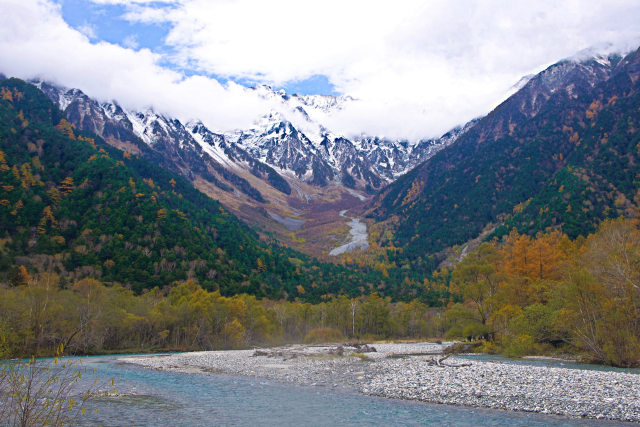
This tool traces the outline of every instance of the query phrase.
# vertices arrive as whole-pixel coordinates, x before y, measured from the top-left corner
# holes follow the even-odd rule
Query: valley
[[[115,102],[100,102],[89,97],[80,90],[63,88],[37,80],[36,85],[63,111],[67,119],[79,129],[95,133],[113,146],[143,157],[188,179],[198,189],[221,203],[237,216],[294,248],[314,256],[330,259],[327,255],[346,234],[348,227],[338,213],[345,208],[354,212],[360,210],[373,194],[415,166],[451,144],[460,136],[472,128],[476,121],[455,129],[436,139],[425,139],[413,142],[366,136],[351,139],[338,135],[324,127],[321,119],[354,100],[347,97],[289,95],[266,86],[248,89],[273,102],[274,110],[256,122],[252,128],[217,134],[198,120],[190,120],[186,124],[148,109],[142,112],[128,110]],[[297,230],[288,229],[278,218],[288,218],[303,222]]]
[[[341,241],[348,229],[347,220],[339,215],[340,211],[347,209],[360,210],[364,204],[357,196],[364,197],[361,193],[333,184],[321,188],[302,182],[289,180],[292,190],[291,194],[285,194],[275,189],[249,173],[236,169],[237,174],[242,177],[263,195],[265,201],[260,203],[237,191],[231,193],[223,190],[201,177],[196,178],[193,185],[204,193],[219,201],[241,219],[255,227],[265,235],[271,235],[295,249],[323,259],[330,259],[326,254]]]
[[[341,2],[142,0],[0,0],[0,393],[0,425],[132,425],[617,425],[640,421],[640,29],[640,3],[634,0],[565,2]]]

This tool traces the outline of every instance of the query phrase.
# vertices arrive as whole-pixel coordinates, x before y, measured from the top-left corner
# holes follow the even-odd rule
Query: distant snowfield
[[[347,191],[353,196],[357,198],[361,201],[367,201],[368,199],[367,197],[361,194],[356,191],[349,188],[346,188]]]
[[[283,217],[273,212],[267,211],[270,217],[287,228],[289,230],[293,231],[297,231],[303,225],[305,221],[300,219],[296,219],[288,216]]]
[[[350,232],[350,237],[347,242],[340,246],[335,248],[329,252],[329,255],[336,256],[346,252],[350,252],[356,249],[367,249],[369,245],[368,242],[368,235],[366,223],[361,222],[358,218],[350,217],[351,221],[346,224],[351,227]],[[347,210],[340,211],[340,216],[345,217]]]

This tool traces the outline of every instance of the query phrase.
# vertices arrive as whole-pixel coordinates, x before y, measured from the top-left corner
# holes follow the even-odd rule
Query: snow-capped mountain
[[[290,194],[288,181],[299,182],[319,187],[337,185],[369,193],[373,193],[452,142],[471,125],[451,131],[441,138],[425,140],[416,143],[364,136],[353,140],[334,133],[312,118],[342,108],[354,99],[347,96],[288,95],[283,91],[275,91],[267,86],[251,88],[274,105],[273,111],[257,120],[251,128],[218,134],[199,121],[191,121],[186,124],[148,109],[144,111],[130,111],[114,102],[100,103],[90,98],[80,90],[62,88],[38,81],[38,86],[65,112],[69,121],[79,128],[89,130],[111,141],[129,141],[138,138],[173,162],[175,168],[192,180],[198,175],[207,175],[206,179],[226,190],[230,187],[249,195],[254,199],[261,200],[260,192],[242,179],[240,171],[247,171],[280,191]]]
[[[434,228],[428,233],[440,247],[460,233],[478,233],[486,224],[479,221],[510,213],[488,211],[480,215],[466,205],[471,200],[500,200],[501,194],[491,192],[517,184],[514,174],[520,170],[530,170],[529,154],[541,152],[540,170],[525,179],[524,189],[530,189],[532,180],[545,171],[566,161],[566,153],[554,156],[562,147],[568,154],[575,132],[565,136],[566,130],[585,125],[583,118],[568,126],[556,126],[556,135],[543,147],[535,137],[541,129],[548,130],[545,123],[557,121],[557,113],[568,103],[580,104],[582,97],[612,78],[637,80],[637,63],[625,64],[626,58],[614,54],[562,60],[534,76],[527,76],[514,86],[515,92],[486,116],[455,129],[439,138],[416,141],[400,141],[374,135],[348,136],[329,128],[327,116],[358,101],[348,97],[290,95],[264,86],[249,89],[265,100],[272,110],[244,129],[223,132],[196,119],[186,123],[153,110],[135,111],[113,102],[100,103],[77,89],[60,88],[43,82],[35,82],[64,112],[67,119],[77,127],[98,134],[109,143],[183,175],[202,191],[219,200],[234,213],[251,223],[258,223],[266,232],[273,232],[289,244],[316,245],[312,250],[320,254],[339,243],[335,238],[343,232],[344,218],[337,213],[357,208],[379,220],[389,219],[400,239],[414,239],[429,217]],[[443,238],[440,232],[442,218],[456,216],[459,212],[466,214]],[[596,103],[570,112],[575,118],[578,111],[588,110],[585,117],[595,114],[593,108],[616,101],[603,98]],[[504,156],[503,163],[496,163],[496,155]],[[516,160],[524,162],[518,167],[511,167]],[[486,202],[491,209],[503,207]],[[472,219],[476,222],[473,229],[469,225]],[[463,195],[474,190],[473,197]],[[528,145],[516,145],[528,140]]]
[[[302,95],[288,95],[282,91],[274,91],[266,85],[255,88],[261,96],[274,102],[277,109],[255,122],[252,128],[224,134],[225,139],[242,147],[253,156],[274,167],[283,173],[316,185],[325,185],[332,181],[353,188],[363,189],[370,192],[381,188],[454,141],[460,134],[465,132],[471,125],[456,129],[437,139],[427,139],[412,143],[405,141],[365,135],[355,138],[349,138],[323,127],[322,118],[347,105],[355,100],[348,96]]]

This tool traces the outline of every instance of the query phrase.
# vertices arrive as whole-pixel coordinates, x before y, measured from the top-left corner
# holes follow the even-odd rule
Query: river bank
[[[447,359],[452,364],[466,364],[461,367],[433,366],[434,354],[441,353],[445,346],[431,343],[406,343],[402,344],[375,344],[376,352],[364,353],[346,350],[343,355],[332,355],[336,347],[310,346],[291,346],[262,353],[252,350],[200,352],[167,355],[124,357],[119,360],[154,369],[194,374],[226,374],[267,378],[283,382],[321,387],[353,390],[369,395],[437,403],[534,412],[588,418],[640,422],[640,375],[630,373],[594,371],[541,366],[516,365],[501,361],[473,361],[455,358]]]

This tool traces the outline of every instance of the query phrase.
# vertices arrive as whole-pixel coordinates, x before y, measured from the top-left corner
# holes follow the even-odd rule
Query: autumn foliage
[[[596,232],[586,238],[572,241],[557,231],[532,237],[512,232],[501,242],[484,243],[457,265],[452,274],[452,288],[462,303],[452,303],[447,312],[450,336],[482,336],[488,340],[487,349],[518,355],[529,353],[580,352],[590,361],[625,366],[638,366],[640,361],[640,230],[636,220],[620,218],[604,221]]]

